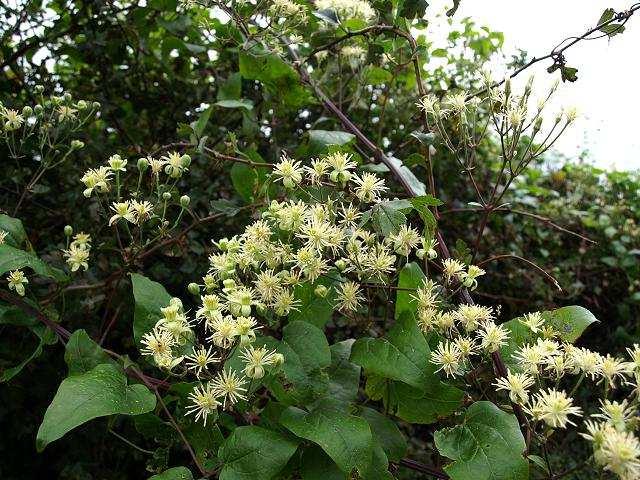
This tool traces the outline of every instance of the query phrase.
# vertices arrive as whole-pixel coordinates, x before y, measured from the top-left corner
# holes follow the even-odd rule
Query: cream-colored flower
[[[25,295],[25,285],[29,283],[23,271],[19,270],[9,271],[9,273],[7,276],[8,286],[9,290],[14,290],[18,295],[23,296]]]

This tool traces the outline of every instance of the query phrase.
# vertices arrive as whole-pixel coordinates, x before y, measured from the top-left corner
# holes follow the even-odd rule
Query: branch
[[[554,277],[539,266],[533,262],[520,256],[513,254],[502,254],[490,257],[477,264],[478,266],[482,266],[493,261],[505,258],[511,258],[519,260],[526,263],[534,268],[541,273],[548,279],[549,279],[558,290],[563,291],[558,281]]]
[[[416,471],[430,475],[435,478],[445,480],[450,478],[445,472],[439,469],[421,463],[410,459],[402,459],[399,463],[400,465],[410,469]]]
[[[477,92],[468,96],[470,98],[483,94],[490,90],[503,84],[507,78],[513,78],[537,63],[549,59],[553,59],[557,64],[564,61],[564,52],[576,44],[583,40],[590,40],[596,38],[586,38],[594,33],[599,31],[604,27],[616,22],[622,21],[623,26],[635,12],[640,9],[640,3],[635,3],[629,10],[618,13],[608,20],[603,22],[588,30],[580,36],[574,36],[566,38],[555,47],[547,54],[540,57],[534,57],[527,63],[519,68],[502,80],[484,88]],[[608,37],[608,34],[603,35]]]

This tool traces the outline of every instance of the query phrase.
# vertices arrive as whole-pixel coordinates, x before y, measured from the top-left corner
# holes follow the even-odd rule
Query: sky
[[[556,96],[565,105],[577,107],[581,115],[573,126],[556,144],[556,150],[570,159],[578,159],[583,152],[588,151],[586,161],[607,169],[630,170],[640,169],[640,133],[638,117],[640,110],[640,10],[627,23],[625,32],[610,39],[606,38],[578,43],[565,53],[568,65],[578,68],[578,82],[562,84]],[[505,38],[504,51],[508,58],[519,49],[527,50],[529,57],[545,55],[566,37],[580,35],[597,24],[601,14],[608,7],[621,11],[629,8],[634,2],[617,0],[538,0],[534,2],[498,0],[463,0],[454,18],[471,17],[476,23],[504,33]],[[550,86],[556,77],[545,72],[551,61],[543,61],[530,69],[536,76],[536,85],[541,87]],[[451,0],[432,0],[426,13],[441,11],[451,6]],[[523,73],[522,82],[529,76]]]

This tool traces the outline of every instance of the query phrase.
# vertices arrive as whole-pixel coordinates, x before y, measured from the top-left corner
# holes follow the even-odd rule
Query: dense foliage
[[[2,431],[0,475],[8,480],[46,474],[65,479],[149,477],[157,479],[413,478],[418,475],[452,479],[639,478],[640,468],[637,415],[640,364],[638,306],[640,302],[638,173],[607,172],[553,159],[553,143],[575,119],[575,110],[549,111],[545,99],[560,92],[537,91],[533,81],[495,83],[482,68],[500,50],[503,36],[466,19],[452,22],[458,3],[441,19],[415,0],[337,0],[210,3],[164,0],[106,2],[90,0],[41,2],[28,0],[4,4],[0,35],[0,153],[5,165],[0,187],[0,421]],[[608,10],[601,16],[595,33],[614,36],[633,13]],[[426,34],[427,18],[451,29],[445,44],[434,44]],[[555,54],[550,71],[572,81],[576,70]]]

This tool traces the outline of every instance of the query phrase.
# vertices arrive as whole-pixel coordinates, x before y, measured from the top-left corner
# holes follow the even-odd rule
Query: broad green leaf
[[[213,107],[210,106],[202,112],[200,114],[197,121],[192,125],[194,132],[198,138],[202,137],[213,110]]]
[[[0,232],[5,231],[7,234],[4,240],[5,243],[14,247],[19,248],[23,246],[27,241],[27,236],[21,220],[4,214],[0,214]]]
[[[90,338],[84,329],[74,331],[70,337],[66,345],[64,357],[68,367],[68,375],[71,376],[84,373],[94,368],[98,365],[112,362],[110,358],[99,345]]]
[[[389,71],[377,66],[372,65],[368,65],[364,73],[364,78],[366,83],[374,85],[386,83],[390,81],[394,76]]]
[[[402,226],[406,224],[407,220],[405,213],[408,209],[411,209],[411,204],[406,201],[391,200],[378,203],[371,209],[371,220],[375,229],[379,232],[386,236],[397,231]]]
[[[217,101],[226,100],[240,100],[242,93],[242,80],[241,76],[239,72],[235,72],[228,77],[226,81],[220,83],[217,93]]]
[[[396,296],[395,311],[395,318],[397,319],[404,314],[409,314],[415,318],[417,306],[416,301],[411,297],[416,295],[414,290],[422,286],[426,278],[420,266],[416,262],[412,262],[405,265],[400,271],[398,281],[398,288]]]
[[[92,419],[115,414],[132,415],[137,415],[151,411],[155,408],[156,400],[155,395],[144,386],[139,384],[127,385],[127,379],[122,370],[112,364],[102,364],[85,373],[69,377],[62,381],[54,398],[47,409],[37,434],[36,444],[38,451],[42,451],[48,444],[60,438],[74,428]]]
[[[357,340],[352,347],[351,361],[363,367],[366,372],[406,383],[418,389],[424,389],[427,383],[439,379],[433,374],[434,369],[429,360],[430,350],[426,340],[414,320],[408,313],[398,318],[395,325],[388,333],[387,338],[362,338]]]
[[[347,480],[347,474],[343,472],[329,456],[318,446],[313,445],[303,450],[301,461],[301,470],[302,480]]]
[[[597,318],[587,309],[576,305],[563,307],[555,310],[541,312],[543,319],[559,333],[561,339],[570,343],[574,343],[591,324],[598,322]],[[518,317],[503,324],[510,334],[507,345],[501,347],[500,351],[506,365],[513,370],[519,370],[517,364],[512,357],[516,350],[524,344],[535,342],[538,336],[532,333],[526,326],[521,323],[524,317]]]
[[[572,343],[576,341],[591,324],[598,322],[597,318],[587,309],[576,305],[563,307],[552,311],[543,312],[542,316],[560,335],[563,340]]]
[[[141,340],[144,334],[152,330],[155,325],[162,315],[161,308],[165,307],[169,304],[171,297],[160,283],[151,280],[140,274],[132,273],[131,278],[135,303],[133,328],[134,338],[137,344]]]
[[[282,414],[280,420],[285,427],[298,436],[318,444],[333,460],[343,472],[349,473],[356,469],[362,472],[372,460],[372,434],[368,423],[365,419],[346,413],[330,401],[324,401],[309,413],[296,407],[289,407]]]
[[[327,367],[331,364],[331,354],[327,340],[322,330],[307,322],[299,321],[295,321],[286,325],[283,330],[283,339],[299,357],[303,367],[306,371],[310,371]]]
[[[225,100],[220,100],[213,104],[219,107],[231,109],[240,108],[247,110],[252,110],[254,106],[252,101],[245,99],[241,99],[237,100],[233,99],[229,99]]]
[[[180,466],[181,467],[174,467],[164,471],[160,474],[154,475],[147,480],[193,480],[193,476],[191,472],[188,468]]]
[[[64,281],[68,278],[61,270],[51,267],[35,255],[24,251],[7,244],[0,244],[0,275],[13,270],[21,269],[28,267],[33,270],[36,274],[50,278],[60,282]]]
[[[331,355],[331,364],[327,370],[327,374],[329,378],[328,390],[327,395],[336,400],[346,402],[356,402],[359,386],[361,367],[349,361],[352,346],[354,342],[353,338],[335,344],[330,347]]]
[[[254,168],[244,164],[238,163],[234,163],[231,169],[230,174],[232,183],[235,189],[244,201],[248,203],[253,201],[266,180],[266,170],[263,168]]]
[[[308,130],[310,144],[316,148],[323,150],[332,145],[342,146],[350,143],[355,139],[355,135],[347,132],[341,131],[313,130]]]
[[[469,407],[462,423],[452,428],[437,431],[433,436],[439,453],[455,461],[444,469],[452,480],[528,480],[528,463],[523,456],[525,442],[515,416],[504,412],[491,402],[479,401]]]
[[[442,205],[441,201],[431,195],[423,195],[409,199],[414,208],[419,214],[424,224],[425,229],[424,233],[426,238],[432,238],[437,227],[437,222],[435,216],[429,209],[430,207]]]
[[[296,286],[294,292],[296,300],[300,301],[300,305],[298,309],[291,312],[288,317],[289,321],[303,321],[311,323],[317,327],[322,328],[332,319],[334,310],[335,291],[332,287],[335,282],[327,277],[320,277],[315,283],[305,282]],[[327,295],[324,297],[320,297],[314,293],[319,284],[327,287]]]
[[[292,440],[277,432],[254,426],[245,426],[236,428],[220,447],[218,454],[223,466],[219,476],[220,480],[269,480],[278,474],[284,467],[297,449],[297,442]]]
[[[358,414],[367,420],[369,424],[374,437],[383,449],[388,459],[394,461],[398,461],[405,456],[407,449],[407,443],[405,437],[399,429],[395,422],[385,415],[371,408],[363,407],[359,407]]]
[[[422,18],[425,14],[426,9],[428,5],[426,0],[400,0],[398,10],[398,15],[407,19]]]
[[[393,157],[388,157],[390,162],[396,166],[396,170],[405,183],[410,187],[411,191],[411,195],[415,196],[419,196],[426,195],[426,189],[425,184],[418,179],[415,175],[400,159]]]
[[[409,386],[399,382],[392,382],[389,387],[392,393],[390,397],[391,405],[391,411],[400,418],[410,423],[419,424],[431,424],[442,418],[448,417],[460,407],[465,393],[456,387],[437,380],[427,384],[423,391],[414,389]]]

